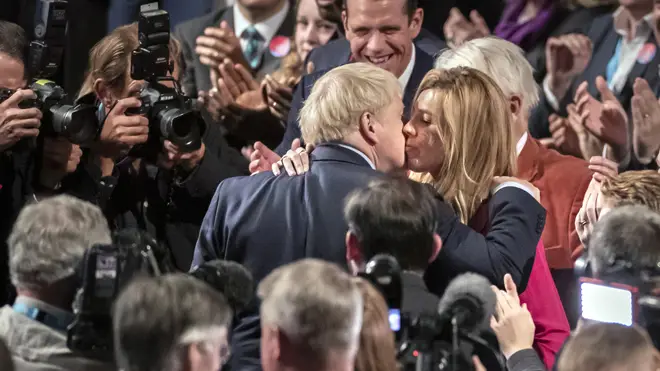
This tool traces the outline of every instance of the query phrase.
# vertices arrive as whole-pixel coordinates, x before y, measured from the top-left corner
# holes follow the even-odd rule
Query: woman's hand
[[[533,345],[535,330],[535,326],[530,313],[527,308],[526,303],[521,306],[516,286],[510,274],[504,275],[504,281],[506,292],[499,290],[496,286],[491,287],[497,298],[496,311],[496,317],[491,317],[491,327],[496,335],[502,351],[507,360],[514,354],[519,351],[526,349],[531,349]]]
[[[281,173],[281,169],[283,166],[289,176],[301,175],[309,171],[309,155],[313,150],[313,145],[307,145],[306,148],[302,148],[300,139],[296,139],[292,144],[291,149],[278,161],[272,165],[272,170],[275,175],[279,175]]]
[[[118,101],[108,114],[105,120],[99,139],[98,153],[103,157],[117,159],[123,151],[130,149],[133,145],[144,143],[148,140],[149,128],[149,122],[147,118],[141,115],[126,116],[126,111],[131,108],[139,108],[141,105],[141,101],[134,97],[129,97]]]

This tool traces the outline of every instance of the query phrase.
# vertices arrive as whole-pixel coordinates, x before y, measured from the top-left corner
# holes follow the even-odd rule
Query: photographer
[[[112,366],[81,357],[67,349],[67,327],[73,320],[72,305],[78,285],[75,273],[81,262],[86,251],[96,244],[111,244],[111,235],[101,211],[91,204],[69,196],[57,196],[25,207],[19,215],[8,241],[9,246],[11,278],[19,293],[14,305],[0,308],[0,334],[7,342],[18,371],[29,370],[67,371],[86,370],[112,370]]]
[[[439,298],[427,290],[423,277],[426,268],[439,252],[442,245],[440,238],[434,231],[442,217],[437,210],[437,203],[431,189],[426,185],[403,178],[393,178],[374,181],[364,188],[354,192],[347,198],[344,213],[349,229],[346,237],[347,259],[354,274],[364,270],[364,264],[377,254],[387,254],[393,256],[401,266],[403,291],[402,312],[418,315],[423,312],[430,313],[437,311]]]
[[[228,328],[232,314],[225,298],[204,282],[183,274],[174,274],[150,278],[139,278],[131,282],[118,296],[113,308],[113,322],[116,362],[121,371],[219,371],[230,355],[227,338]]]
[[[156,127],[145,116],[128,114],[127,110],[141,107],[141,101],[137,98],[147,83],[131,79],[132,52],[140,47],[137,23],[118,28],[95,45],[90,54],[89,73],[81,90],[80,96],[93,95],[100,104],[99,109],[103,124],[97,144],[93,149],[82,178],[77,180],[81,186],[81,197],[92,200],[100,205],[113,228],[135,227],[147,231],[172,251],[177,267],[183,271],[189,268],[200,225],[218,183],[225,178],[247,174],[247,161],[236,151],[230,148],[222,137],[217,126],[207,124],[201,149],[186,153],[168,140],[164,141],[156,158],[150,159],[135,157],[129,152],[135,145],[144,144],[154,133],[148,133]],[[176,80],[179,76],[179,46],[177,41],[171,38],[169,44],[169,54],[173,65],[172,76]]]

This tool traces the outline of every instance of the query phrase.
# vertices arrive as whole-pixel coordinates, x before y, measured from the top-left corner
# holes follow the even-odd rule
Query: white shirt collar
[[[356,153],[366,160],[367,162],[373,170],[376,170],[376,168],[372,161],[363,153],[355,148],[351,146],[339,143],[337,145],[343,148],[345,148],[352,151]]]
[[[613,13],[615,31],[622,36],[627,36],[628,32],[628,26],[627,22],[633,21],[632,17],[625,7],[621,6]],[[637,24],[636,37],[640,37],[647,38],[648,36],[647,32],[651,31],[654,27],[654,20],[653,13],[649,13],[643,17],[642,21]]]
[[[289,1],[285,1],[283,7],[276,14],[265,20],[253,25],[265,41],[265,45],[268,45],[284,21],[290,8]],[[238,5],[233,5],[234,27],[234,31],[237,37],[241,39],[243,33],[251,24],[241,12]]]
[[[519,140],[516,145],[516,150],[517,156],[519,156],[523,149],[527,141],[528,137],[528,133],[526,131],[521,138]]]
[[[398,79],[398,80],[401,85],[402,89],[405,90],[408,83],[411,77],[414,68],[416,55],[416,52],[414,44],[413,45],[412,50],[412,54],[409,62],[406,68]]]

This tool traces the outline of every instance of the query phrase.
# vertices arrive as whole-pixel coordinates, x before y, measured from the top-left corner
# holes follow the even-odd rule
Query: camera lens
[[[66,105],[56,105],[51,107],[52,126],[53,132],[66,138],[72,143],[82,145],[89,143],[94,140],[99,126],[99,121],[96,115],[96,108],[92,105],[78,105],[74,106]]]
[[[184,110],[177,108],[172,108],[161,111],[159,115],[161,136],[176,145],[181,150],[185,152],[191,152],[201,148],[201,118],[191,110]]]

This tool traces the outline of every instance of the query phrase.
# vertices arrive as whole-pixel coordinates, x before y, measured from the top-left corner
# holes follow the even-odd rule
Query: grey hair
[[[36,289],[42,288],[73,275],[83,258],[86,251],[96,244],[108,244],[112,242],[111,235],[107,222],[101,210],[95,205],[71,196],[60,195],[24,207],[17,218],[7,242],[9,247],[9,266],[12,282],[17,288]]]
[[[297,344],[303,344],[312,352],[310,356],[322,361],[335,352],[354,356],[358,346],[363,314],[363,299],[356,282],[349,275],[336,265],[316,259],[305,259],[276,269],[261,282],[258,288],[258,294],[262,301],[260,312],[263,326],[275,326]]]
[[[457,67],[468,67],[476,69],[492,78],[508,98],[512,96],[519,96],[523,101],[523,108],[529,111],[538,104],[540,98],[538,85],[535,81],[533,68],[526,58],[522,49],[509,41],[492,36],[471,40],[454,49],[447,49],[438,56],[435,62],[435,69],[449,69]]]
[[[645,206],[639,205],[617,207],[606,214],[596,223],[588,243],[588,254],[594,273],[600,274],[609,263],[616,259],[624,259],[639,268],[655,266],[660,259],[660,215]]]

